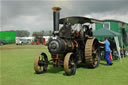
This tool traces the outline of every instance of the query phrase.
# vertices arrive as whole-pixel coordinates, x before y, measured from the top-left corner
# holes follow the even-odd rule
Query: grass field
[[[38,55],[42,51],[47,53],[49,56],[48,51],[45,46],[39,45],[33,45],[35,46],[29,45],[20,46],[12,45],[6,45],[0,47],[0,83],[1,83],[0,85],[128,85],[128,57],[124,58],[123,58],[121,62],[119,60],[113,61],[114,65],[112,66],[106,66],[102,64],[105,64],[105,61],[101,61],[99,67],[95,69],[88,69],[83,67],[77,68],[77,70],[76,75],[72,76],[65,76],[64,73],[64,69],[60,67],[61,68],[54,68],[51,66],[49,66],[48,71],[47,73],[38,75],[34,73],[33,65],[34,57],[34,56]]]

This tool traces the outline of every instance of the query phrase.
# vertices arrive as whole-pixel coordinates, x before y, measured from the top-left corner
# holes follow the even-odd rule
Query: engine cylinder
[[[55,54],[59,54],[69,52],[73,50],[74,49],[74,45],[72,41],[70,40],[66,40],[58,38],[59,39],[54,39],[50,41],[48,45],[48,50],[49,48],[50,53]]]

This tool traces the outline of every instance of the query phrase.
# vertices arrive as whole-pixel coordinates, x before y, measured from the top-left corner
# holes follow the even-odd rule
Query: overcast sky
[[[53,26],[52,24],[53,22],[52,18],[53,16],[51,8],[55,6],[58,6],[62,8],[61,12],[60,13],[60,17],[73,16],[84,16],[93,18],[98,19],[115,19],[123,21],[128,23],[128,0],[2,0],[0,3],[0,25],[0,30],[27,30],[31,32],[35,31],[48,30],[52,30]]]

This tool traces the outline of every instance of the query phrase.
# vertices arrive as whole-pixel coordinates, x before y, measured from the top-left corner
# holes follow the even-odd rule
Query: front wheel
[[[34,69],[37,74],[39,74],[43,73],[47,71],[48,63],[48,59],[46,54],[45,53],[41,53],[40,55],[35,57],[34,64]]]
[[[74,61],[74,57],[72,53],[67,53],[64,60],[64,69],[66,74],[69,75],[74,75],[76,72],[76,65]]]

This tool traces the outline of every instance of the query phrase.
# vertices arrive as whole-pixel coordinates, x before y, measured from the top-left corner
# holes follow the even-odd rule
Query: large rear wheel
[[[34,69],[37,74],[39,74],[43,73],[47,71],[48,63],[48,59],[46,54],[45,53],[41,53],[40,55],[35,57],[34,64]]]
[[[76,65],[74,61],[74,57],[72,53],[67,53],[64,60],[64,69],[66,74],[69,75],[74,75],[76,72]]]
[[[87,40],[85,47],[85,62],[89,68],[94,68],[98,67],[100,59],[99,56],[99,49],[97,48],[99,48],[98,44],[98,40],[95,38],[91,38]]]

